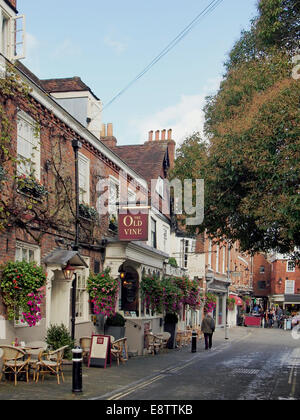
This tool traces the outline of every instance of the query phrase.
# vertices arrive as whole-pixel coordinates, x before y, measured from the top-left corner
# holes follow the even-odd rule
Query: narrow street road
[[[46,376],[44,382],[34,383],[31,378],[29,383],[19,381],[16,387],[12,381],[1,381],[0,386],[0,400],[84,400],[105,401],[113,407],[119,402],[124,405],[127,400],[129,405],[137,404],[141,401],[175,401],[180,404],[186,401],[209,400],[300,400],[300,334],[294,339],[291,332],[275,329],[269,329],[237,327],[229,330],[229,340],[225,340],[224,329],[218,329],[214,335],[212,351],[205,351],[203,340],[197,342],[197,353],[191,353],[191,346],[180,349],[171,350],[152,356],[130,358],[127,363],[118,365],[114,361],[109,369],[83,367],[83,393],[72,394],[72,365],[68,364],[64,366],[65,381],[58,385],[55,376]]]
[[[219,340],[211,351],[203,351],[201,343],[201,350],[189,358],[185,357],[174,367],[161,370],[154,376],[124,389],[120,392],[115,392],[104,397],[110,400],[174,400],[179,401],[192,400],[279,400],[300,399],[300,341],[293,338],[291,332],[274,329],[264,329],[248,328],[247,334],[240,338],[223,342]]]

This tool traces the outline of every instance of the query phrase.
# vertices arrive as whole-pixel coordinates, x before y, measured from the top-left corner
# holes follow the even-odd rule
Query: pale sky
[[[209,4],[211,0],[129,0],[90,0],[86,2],[79,0],[40,0],[18,0],[18,12],[26,15],[27,49],[27,58],[22,62],[41,79],[79,76],[103,102],[104,106],[120,91],[126,86]],[[173,138],[178,143],[195,131],[202,131],[204,118],[202,109],[205,103],[205,97],[216,92],[224,71],[223,64],[231,48],[240,35],[241,30],[249,28],[250,20],[255,17],[257,0],[223,0],[221,4],[211,13],[206,16],[189,32],[187,36],[114,102],[103,111],[103,123],[114,123],[114,134],[118,140],[118,144],[136,144],[146,141],[150,130],[173,129]]]

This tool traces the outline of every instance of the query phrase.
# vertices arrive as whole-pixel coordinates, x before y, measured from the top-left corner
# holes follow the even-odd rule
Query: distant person
[[[211,313],[206,313],[205,316],[202,321],[201,326],[201,331],[203,332],[205,340],[205,350],[211,349],[212,347],[212,340],[213,334],[215,330],[215,322],[213,318]]]

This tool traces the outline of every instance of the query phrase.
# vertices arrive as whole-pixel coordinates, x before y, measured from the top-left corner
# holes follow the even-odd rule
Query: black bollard
[[[194,353],[197,351],[197,333],[198,332],[194,331],[192,333],[192,347],[191,352]]]
[[[82,352],[83,350],[79,347],[78,346],[73,349],[72,348],[73,357],[72,362],[73,362],[72,383],[72,392],[77,393],[82,392]]]

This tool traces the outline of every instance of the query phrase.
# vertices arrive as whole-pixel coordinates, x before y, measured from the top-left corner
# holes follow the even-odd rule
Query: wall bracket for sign
[[[111,368],[111,337],[103,335],[93,335],[92,336],[90,349],[88,363],[88,367],[97,367],[106,368],[108,364]]]

